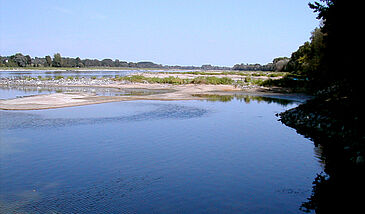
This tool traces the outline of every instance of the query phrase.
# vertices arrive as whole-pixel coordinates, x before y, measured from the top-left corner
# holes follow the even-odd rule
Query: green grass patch
[[[56,76],[55,75],[54,80],[60,80],[65,78],[62,76]]]
[[[212,76],[213,77],[209,77],[209,76],[207,77],[197,77],[193,79],[192,78],[192,83],[195,84],[204,84],[221,85],[230,85],[234,83],[234,82],[231,78],[225,77],[220,78]]]
[[[146,77],[142,75],[132,75],[134,76],[129,76],[121,77],[117,76],[112,80],[121,81],[125,81],[141,83],[150,83],[171,84],[177,85],[186,84],[205,84],[222,85],[220,84],[229,85],[234,84],[234,81],[230,78],[225,77],[221,78],[215,77],[197,77],[193,79],[184,79],[172,76],[163,78],[153,77]]]
[[[298,92],[307,93],[310,91],[309,88],[310,83],[308,80],[301,76],[295,75],[287,75],[282,78],[278,79],[269,79],[264,81],[259,84],[262,86],[271,87],[276,86],[274,87],[279,87],[291,89],[294,92]]]
[[[167,74],[183,74],[202,75],[230,75],[249,76],[261,76],[274,77],[278,77],[283,76],[287,74],[286,72],[276,72],[258,71],[254,71],[256,72],[250,71],[226,71],[214,72],[196,71],[189,71],[185,72],[158,72],[156,73]]]

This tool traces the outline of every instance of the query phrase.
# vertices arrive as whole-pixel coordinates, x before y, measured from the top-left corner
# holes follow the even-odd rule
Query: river
[[[48,70],[50,71],[44,70],[2,70],[0,73],[0,78],[10,78],[27,77],[31,77],[35,78],[40,77],[44,78],[45,77],[55,77],[59,76],[68,77],[95,77],[97,78],[106,77],[125,76],[133,73],[140,72],[167,72],[171,71],[175,72],[184,71],[191,71],[189,70],[81,70],[77,71],[71,70],[70,71],[66,70]]]
[[[279,121],[275,114],[297,106],[301,100],[286,100],[247,96],[221,101],[129,101],[55,109],[28,111],[0,111],[0,209],[5,213],[198,213],[298,213],[301,205],[311,195],[313,178],[322,171],[321,163],[315,150],[313,143]],[[20,88],[11,90],[0,90],[2,99],[30,95]],[[32,94],[39,92],[35,89]]]

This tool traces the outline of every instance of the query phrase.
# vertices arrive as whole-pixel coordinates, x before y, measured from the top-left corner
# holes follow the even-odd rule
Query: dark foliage
[[[323,26],[311,37],[311,41],[306,43],[293,53],[291,59],[286,68],[294,74],[302,76],[308,80],[307,87],[316,92],[316,98],[281,114],[281,121],[285,124],[296,129],[300,133],[313,140],[321,160],[324,165],[324,174],[318,174],[313,183],[312,195],[302,205],[301,210],[306,211],[313,210],[317,213],[364,213],[363,199],[362,194],[365,190],[364,176],[365,162],[365,132],[363,124],[364,116],[361,97],[364,90],[362,77],[363,71],[358,66],[360,55],[356,50],[362,42],[360,38],[360,6],[353,2],[341,0],[322,0],[318,2],[310,3],[309,6],[318,14],[317,18],[322,20]]]
[[[341,91],[350,96],[357,96],[364,89],[361,83],[361,77],[363,73],[358,66],[360,56],[356,50],[362,42],[358,35],[361,35],[359,19],[359,7],[343,0],[322,0],[319,2],[309,3],[309,7],[313,9],[318,14],[317,18],[321,20],[322,24],[321,28],[313,31],[311,41],[300,46],[298,50],[292,54],[291,58],[285,70],[293,73],[302,75],[309,79],[310,84],[308,86],[316,90],[324,89],[333,85],[338,85],[342,87]]]

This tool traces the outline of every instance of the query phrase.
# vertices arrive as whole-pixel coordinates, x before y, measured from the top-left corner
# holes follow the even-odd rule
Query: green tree
[[[25,56],[26,60],[26,65],[30,66],[32,64],[32,60],[30,56],[31,55],[27,55]]]
[[[20,53],[16,53],[16,54],[11,56],[10,59],[9,64],[21,67],[25,67],[27,64],[27,59],[24,55]],[[12,62],[14,63],[11,63]]]
[[[61,67],[62,65],[62,58],[60,54],[61,53],[56,53],[55,55],[54,53],[53,64],[52,62],[53,67]]]
[[[84,65],[79,57],[76,57],[76,66],[79,67],[84,67]]]
[[[356,3],[342,0],[322,0],[319,2],[309,3],[309,7],[313,9],[318,14],[317,18],[324,22],[321,31],[323,34],[323,43],[322,56],[319,61],[319,74],[317,78],[326,85],[336,84],[342,86],[342,90],[344,91],[360,93],[365,88],[361,88],[362,84],[359,76],[361,71],[354,62],[361,62],[360,54],[361,50],[359,44],[363,43],[361,23],[358,16],[361,14],[361,7],[357,6]]]
[[[290,60],[288,57],[279,57],[274,59],[272,65],[273,63],[274,71],[278,71],[279,72],[284,70]]]
[[[312,36],[310,38],[310,42],[306,42],[301,46],[299,47],[297,51],[293,52],[289,61],[285,68],[285,70],[295,74],[301,75],[305,77],[310,80],[313,84],[317,84],[317,80],[322,80],[321,64],[320,63],[323,57],[323,53],[324,45],[323,38],[324,34],[322,33],[321,29],[317,28],[312,32]]]
[[[52,60],[50,56],[48,54],[46,57],[45,55],[45,59],[46,61],[45,66],[48,67],[52,66]]]

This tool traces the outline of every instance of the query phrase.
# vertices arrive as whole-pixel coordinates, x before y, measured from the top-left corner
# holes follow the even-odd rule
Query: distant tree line
[[[289,58],[285,57],[278,57],[280,58],[275,58],[272,63],[269,63],[265,65],[257,64],[247,64],[241,63],[243,64],[238,64],[234,65],[232,69],[234,70],[253,71],[282,71],[286,68],[285,67],[289,61]]]
[[[202,65],[201,67],[195,66],[164,65],[158,64],[151,62],[146,61],[138,62],[133,62],[121,61],[117,59],[114,60],[110,59],[104,59],[100,60],[96,59],[80,59],[80,57],[73,58],[71,57],[62,57],[60,53],[56,53],[52,57],[48,55],[44,57],[35,57],[33,58],[28,55],[24,55],[21,53],[17,53],[11,56],[0,56],[0,67],[59,67],[72,68],[95,67],[114,67],[137,68],[145,68],[168,69],[192,69],[215,70],[230,70],[230,67],[226,67],[209,65]]]
[[[56,53],[52,57],[48,55],[44,57],[35,57],[33,58],[28,55],[24,55],[21,53],[17,53],[11,56],[0,56],[0,67],[59,67],[72,68],[95,67],[104,67],[145,68],[168,69],[183,69],[192,70],[196,69],[207,70],[228,70],[257,71],[282,71],[284,67],[289,60],[289,58],[283,57],[274,59],[272,63],[269,63],[265,65],[255,64],[237,64],[232,67],[222,66],[216,66],[208,64],[200,66],[190,66],[168,65],[164,65],[158,64],[151,62],[146,61],[138,62],[131,62],[123,61],[116,59],[115,60],[109,59],[104,59],[100,60],[96,59],[80,59],[80,57],[73,58],[71,57],[62,57],[60,53]]]
[[[100,60],[96,59],[80,59],[80,57],[73,58],[69,57],[62,57],[60,53],[53,54],[53,59],[50,55],[43,57],[45,58],[40,57],[36,57],[32,58],[28,55],[24,55],[21,53],[16,53],[15,55],[9,56],[0,56],[0,66],[3,67],[67,67],[80,67],[78,68],[87,67],[123,67],[146,68],[162,68],[165,66],[151,62],[136,62],[138,63],[122,61],[115,59],[117,60],[107,59]]]

